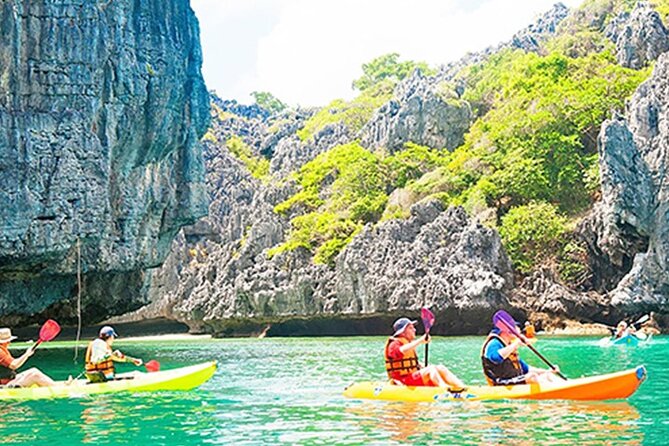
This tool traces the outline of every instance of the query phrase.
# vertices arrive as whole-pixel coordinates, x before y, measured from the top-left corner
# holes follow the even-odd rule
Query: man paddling
[[[388,340],[385,347],[385,358],[386,370],[390,379],[409,386],[429,386],[450,387],[456,389],[463,389],[466,385],[443,365],[432,365],[420,367],[415,349],[419,346],[430,342],[430,336],[426,335],[416,338],[416,322],[404,317],[396,320],[393,325],[394,333]]]
[[[519,358],[517,350],[523,343],[507,328],[503,326],[494,328],[488,336],[482,348],[481,354],[484,373],[489,385],[511,385],[531,383],[538,383],[555,382],[560,379],[554,375],[560,371],[556,365],[555,370],[540,369],[529,365]]]
[[[38,369],[33,367],[23,372],[17,374],[16,370],[23,366],[28,359],[34,354],[34,348],[28,348],[19,358],[14,358],[9,352],[9,344],[17,337],[12,335],[10,328],[0,328],[0,385],[5,385],[9,387],[29,387],[34,385],[41,386],[50,386],[56,384],[53,380]]]
[[[87,378],[92,383],[103,382],[115,379],[115,367],[114,362],[132,362],[137,366],[142,365],[142,360],[126,356],[118,350],[112,351],[112,347],[114,340],[118,336],[113,328],[109,326],[103,326],[100,331],[98,338],[92,341],[88,346],[85,357],[85,370]]]

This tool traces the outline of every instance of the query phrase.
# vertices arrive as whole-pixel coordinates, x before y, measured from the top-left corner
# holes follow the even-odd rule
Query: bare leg
[[[465,386],[463,382],[443,365],[431,365],[420,370],[422,375],[432,386],[447,387],[451,387],[464,388]]]
[[[55,382],[53,380],[36,368],[31,368],[24,372],[20,373],[11,381],[6,385],[12,385],[20,387],[29,387],[35,385],[42,387],[55,385]]]
[[[437,365],[436,367],[443,380],[450,386],[456,388],[461,389],[466,387],[464,383],[453,373],[449,369],[442,365]]]

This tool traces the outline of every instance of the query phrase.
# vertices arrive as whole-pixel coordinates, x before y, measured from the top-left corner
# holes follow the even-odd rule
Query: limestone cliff
[[[51,307],[56,314],[71,315],[71,309],[60,302],[76,295],[77,240],[81,240],[81,268],[84,280],[85,309],[89,322],[143,304],[144,269],[161,264],[177,231],[206,213],[208,200],[203,183],[204,171],[199,140],[208,126],[209,98],[200,72],[201,58],[198,24],[187,0],[109,1],[6,0],[0,4],[0,315],[17,321]]]

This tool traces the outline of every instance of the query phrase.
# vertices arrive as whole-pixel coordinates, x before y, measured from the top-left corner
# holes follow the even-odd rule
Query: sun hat
[[[100,329],[99,336],[102,337],[108,337],[112,336],[116,338],[118,338],[118,336],[113,327],[109,326],[105,326]]]
[[[415,320],[411,320],[405,317],[404,317],[397,319],[393,324],[393,328],[395,331],[393,335],[393,336],[397,336],[403,333],[407,326],[411,324],[415,325],[418,322]]]
[[[17,338],[17,337],[12,335],[10,329],[8,328],[0,328],[0,343],[7,343]]]

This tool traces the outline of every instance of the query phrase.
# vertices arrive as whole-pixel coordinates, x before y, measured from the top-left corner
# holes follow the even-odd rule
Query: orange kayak
[[[567,380],[555,383],[518,385],[512,386],[469,386],[463,391],[451,391],[447,388],[433,387],[416,387],[396,385],[386,382],[366,382],[354,383],[345,389],[344,396],[351,398],[419,402],[443,401],[482,400],[515,399],[542,400],[556,399],[569,400],[606,400],[627,398],[634,393],[647,376],[647,372],[642,365],[633,369],[615,373]]]

